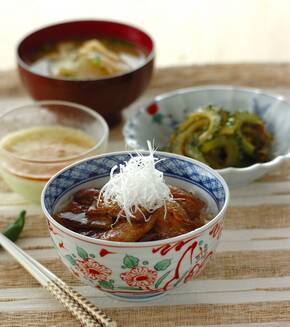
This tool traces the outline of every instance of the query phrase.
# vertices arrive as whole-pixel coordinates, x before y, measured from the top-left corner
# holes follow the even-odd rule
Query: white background
[[[44,25],[59,21],[79,18],[112,19],[137,25],[150,33],[155,39],[157,46],[159,66],[176,65],[192,63],[246,62],[290,61],[290,0],[138,0],[13,0],[0,0],[0,69],[9,69],[15,66],[15,47],[21,37],[33,30]]]

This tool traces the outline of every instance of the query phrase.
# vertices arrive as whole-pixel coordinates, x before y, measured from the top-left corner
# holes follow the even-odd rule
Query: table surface
[[[118,326],[136,326],[145,327],[214,325],[219,326],[290,326],[290,168],[289,163],[285,163],[266,177],[246,187],[231,191],[231,201],[225,220],[225,230],[214,260],[210,262],[199,277],[164,298],[146,303],[132,303],[113,300],[95,289],[81,285],[69,272],[60,261],[49,238],[45,221],[39,206],[28,203],[18,195],[10,192],[6,185],[0,180],[0,229],[15,218],[21,209],[26,209],[28,214],[26,224],[18,245],[56,274],[66,282],[74,287],[98,306],[102,307],[118,322]],[[1,249],[0,254],[0,325],[4,327],[11,326],[80,326],[77,322],[9,255]],[[126,112],[127,117],[148,96],[176,88],[204,84],[240,84],[261,87],[290,97],[290,65],[225,65],[181,67],[158,70],[147,92],[141,100]],[[14,72],[1,72],[0,77],[0,109],[4,110],[29,100],[21,88]],[[111,131],[110,150],[116,150],[124,148],[121,132],[121,125]]]

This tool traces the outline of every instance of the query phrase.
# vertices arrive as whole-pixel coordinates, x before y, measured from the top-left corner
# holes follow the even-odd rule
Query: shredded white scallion
[[[165,205],[165,212],[166,210],[166,201],[172,201],[173,198],[169,186],[165,183],[163,173],[156,168],[156,163],[158,162],[158,158],[154,157],[154,150],[153,150],[150,142],[148,140],[149,155],[143,155],[139,153],[135,156],[131,156],[128,162],[120,165],[119,166],[120,173],[115,173],[117,166],[113,167],[110,174],[110,180],[101,188],[99,200],[101,196],[105,205],[111,205],[115,204],[119,206],[121,210],[120,214],[124,215],[129,222],[131,221],[137,211],[147,210],[148,212],[152,212]]]

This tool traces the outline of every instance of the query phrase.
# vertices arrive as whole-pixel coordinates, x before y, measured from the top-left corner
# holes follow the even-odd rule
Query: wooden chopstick
[[[69,286],[59,278],[33,258],[31,257],[20,248],[17,249],[25,256],[28,257],[30,261],[42,271],[52,281],[60,288],[70,296],[77,302],[90,314],[97,320],[98,320],[106,327],[115,327],[118,325],[100,309],[98,308],[88,300]]]
[[[0,243],[27,271],[60,302],[64,305],[73,316],[80,321],[83,326],[90,327],[94,326],[99,327],[115,327],[118,325],[101,310],[97,308],[80,294],[71,288],[65,283],[46,268],[27,254],[21,249],[2,234],[0,232]]]

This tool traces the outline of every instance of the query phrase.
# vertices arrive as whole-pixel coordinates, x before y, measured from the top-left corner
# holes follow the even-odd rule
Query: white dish
[[[227,111],[245,111],[254,112],[260,116],[265,122],[269,131],[274,135],[272,154],[272,158],[269,162],[256,164],[242,168],[229,167],[229,168],[217,170],[225,179],[231,188],[248,184],[261,177],[275,168],[284,160],[290,158],[290,103],[285,100],[282,96],[269,94],[261,90],[248,88],[229,86],[203,86],[177,90],[157,96],[145,106],[139,109],[136,113],[126,124],[123,131],[127,145],[134,149],[147,149],[147,140],[151,140],[157,148],[163,147],[167,143],[170,136],[178,124],[183,121],[188,114],[201,107],[211,104],[224,107]]]

